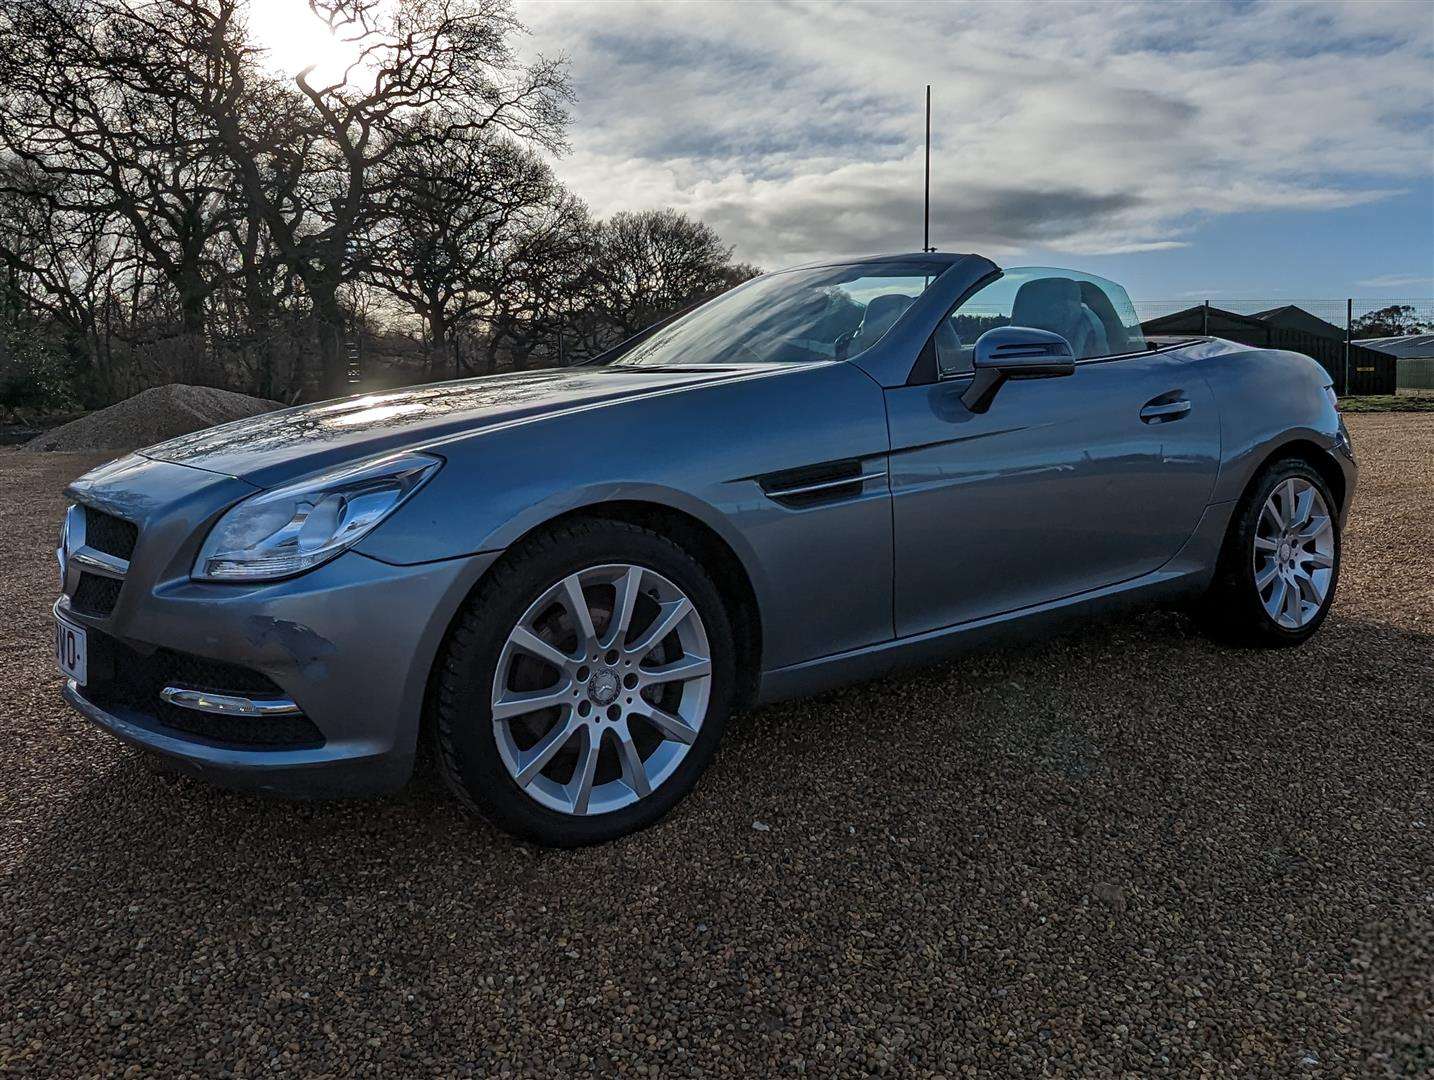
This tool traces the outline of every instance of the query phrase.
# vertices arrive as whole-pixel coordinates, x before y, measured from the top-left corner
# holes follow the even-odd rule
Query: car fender
[[[398,566],[505,550],[536,528],[563,515],[613,502],[642,502],[676,511],[699,521],[727,544],[743,567],[759,605],[766,644],[764,662],[785,663],[888,639],[892,632],[890,495],[884,475],[889,443],[882,390],[868,375],[847,362],[829,362],[781,369],[638,400],[624,400],[415,448],[444,457],[445,465],[411,500],[356,547],[366,555]],[[874,477],[852,496],[794,508],[766,496],[760,482],[763,475],[851,459],[863,461]],[[812,603],[822,603],[832,618],[811,619]]]
[[[599,510],[602,506],[620,503],[638,503],[679,512],[700,521],[730,547],[741,562],[759,595],[767,590],[768,584],[761,561],[746,536],[732,526],[728,518],[712,504],[674,487],[650,482],[609,482],[588,484],[553,492],[499,524],[483,541],[482,551],[501,551],[519,542],[530,533],[565,515]]]
[[[1189,360],[1211,388],[1220,407],[1222,443],[1221,468],[1209,500],[1214,504],[1238,501],[1262,465],[1283,446],[1306,443],[1332,453],[1340,440],[1340,417],[1325,388],[1331,384],[1330,376],[1317,362],[1302,354],[1279,350],[1254,349],[1218,339],[1195,347]]]

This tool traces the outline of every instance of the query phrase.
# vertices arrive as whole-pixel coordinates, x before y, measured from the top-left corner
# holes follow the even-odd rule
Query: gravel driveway
[[[64,482],[95,459],[0,452],[0,607],[9,623],[0,648],[6,714],[0,749],[0,1071],[28,1075],[788,1075],[1215,1075],[1267,1076],[1430,1075],[1434,1057],[1434,415],[1367,415],[1350,419],[1363,470],[1336,611],[1309,646],[1277,654],[1217,649],[1175,614],[1146,614],[1017,651],[988,654],[737,719],[713,770],[672,819],[634,839],[571,854],[530,849],[462,816],[428,774],[390,800],[337,803],[267,802],[148,772],[138,755],[93,730],[59,703],[47,611],[56,586],[52,549]]]

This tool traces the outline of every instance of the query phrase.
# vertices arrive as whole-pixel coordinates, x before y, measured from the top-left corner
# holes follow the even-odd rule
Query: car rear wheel
[[[1202,624],[1214,637],[1240,644],[1277,647],[1300,644],[1320,627],[1333,601],[1340,565],[1340,541],[1337,505],[1321,475],[1304,460],[1288,459],[1276,462],[1260,476],[1241,505],[1227,537],[1215,580],[1196,613]]]
[[[441,770],[464,803],[510,832],[542,844],[572,846],[609,840],[655,823],[692,789],[715,752],[730,706],[734,681],[732,632],[720,595],[705,571],[683,549],[650,531],[628,523],[596,520],[564,524],[529,541],[498,564],[467,604],[448,640],[439,670],[434,724]]]

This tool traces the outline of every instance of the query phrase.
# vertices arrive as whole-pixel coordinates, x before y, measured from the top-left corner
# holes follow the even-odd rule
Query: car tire
[[[736,684],[733,632],[721,595],[704,568],[683,548],[651,530],[630,523],[603,519],[580,519],[545,529],[509,552],[490,570],[461,610],[440,654],[431,702],[438,767],[449,787],[468,808],[511,834],[546,846],[573,847],[608,841],[653,825],[689,793],[712,760],[728,718]],[[679,598],[691,602],[681,624],[657,642],[652,651],[677,659],[655,666],[626,652],[683,608]],[[562,691],[565,703],[497,721],[493,715],[527,693],[555,694]],[[627,690],[626,682],[667,673],[686,663],[699,665],[705,648],[709,674]],[[586,656],[589,664],[556,666],[518,642],[541,637],[540,645]],[[589,610],[587,652],[569,594],[559,591],[572,579]],[[524,664],[521,675],[548,666],[535,680],[556,679],[550,687],[510,691],[510,677]],[[628,579],[622,567],[638,571],[628,608],[631,630],[613,628]],[[664,723],[683,718],[679,739],[665,735],[641,710],[657,714],[647,698],[662,702]],[[530,772],[549,742],[557,742],[570,723],[579,727],[536,774]],[[565,807],[569,792],[581,792],[583,766],[596,743],[596,765],[586,773],[590,795]],[[604,653],[600,637],[615,632],[621,640]],[[524,748],[518,726],[539,732]],[[562,772],[570,755],[575,762],[565,781]],[[617,573],[611,584],[590,579]],[[617,699],[607,699],[616,679]],[[611,776],[614,758],[621,775]]]
[[[1229,527],[1212,585],[1194,608],[1195,619],[1209,636],[1225,643],[1249,647],[1287,647],[1301,644],[1320,628],[1334,600],[1341,561],[1341,539],[1337,503],[1321,474],[1303,459],[1289,458],[1274,462],[1259,475],[1240,504]],[[1314,492],[1312,521],[1289,523],[1290,541],[1280,541],[1280,511],[1290,492],[1296,492],[1297,505],[1306,492]],[[1327,520],[1327,532],[1321,532],[1318,539],[1300,539],[1320,516]],[[1294,596],[1281,592],[1288,605],[1280,602],[1275,590],[1294,589]],[[1324,590],[1316,603],[1315,576]]]

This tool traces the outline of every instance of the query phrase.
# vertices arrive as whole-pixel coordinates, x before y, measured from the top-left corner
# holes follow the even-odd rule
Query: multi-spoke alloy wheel
[[[715,755],[739,681],[733,631],[727,603],[705,567],[675,541],[632,522],[582,518],[546,529],[513,548],[483,577],[448,634],[434,688],[432,718],[440,771],[456,794],[471,808],[511,832],[542,843],[569,847],[613,839],[655,823],[691,791]]]
[[[707,709],[712,671],[707,633],[692,600],[667,577],[637,565],[614,562],[569,574],[542,594],[511,629],[498,661],[491,700],[495,742],[510,774],[524,793],[548,808],[575,815],[601,814],[619,809],[649,795],[672,774],[698,736]]]
[[[1319,490],[1306,478],[1295,476],[1283,480],[1267,497],[1260,514],[1253,543],[1254,583],[1266,612],[1282,628],[1296,630],[1306,625],[1321,612],[1331,583],[1335,557],[1334,527],[1329,509]]]
[[[1214,637],[1233,644],[1276,647],[1296,645],[1315,633],[1328,613],[1337,587],[1340,558],[1339,506],[1326,479],[1306,459],[1290,458],[1274,462],[1253,480],[1231,520],[1213,581],[1192,610],[1203,628]]]

